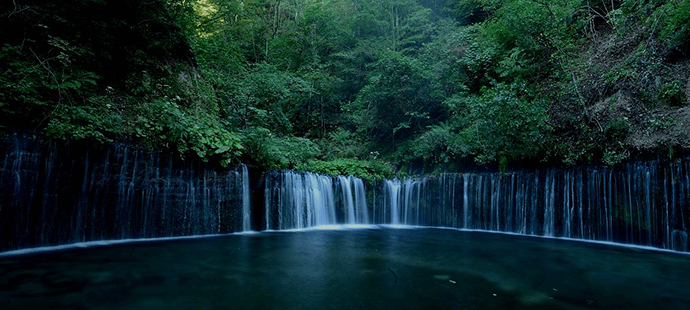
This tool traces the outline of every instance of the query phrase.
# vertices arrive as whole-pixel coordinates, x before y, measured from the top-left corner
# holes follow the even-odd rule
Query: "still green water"
[[[690,255],[660,252],[599,244],[509,235],[436,229],[404,229],[376,228],[371,229],[274,232],[195,239],[157,241],[71,249],[0,257],[0,308],[5,309],[690,309]]]

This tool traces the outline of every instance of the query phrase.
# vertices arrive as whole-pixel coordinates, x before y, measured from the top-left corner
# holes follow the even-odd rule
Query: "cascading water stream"
[[[433,226],[623,243],[689,252],[690,200],[690,162],[686,160],[634,163],[611,169],[588,167],[563,170],[555,169],[527,172],[491,173],[450,173],[427,177],[387,180],[372,184],[351,176],[336,177],[288,171],[272,172],[265,177],[265,211],[260,215],[251,213],[248,169],[244,167],[223,171],[197,161],[181,161],[171,154],[145,151],[125,144],[117,144],[102,149],[45,140],[35,136],[15,134],[0,140],[0,251],[31,247],[100,240],[213,234],[263,229],[251,226],[253,216],[266,218],[266,229],[289,229],[338,224],[383,224]]]
[[[281,171],[268,174],[265,180],[265,209],[266,229],[298,229],[319,226],[341,224],[369,224],[369,218],[366,200],[366,192],[362,180],[351,176],[342,176],[334,177],[303,172]]]
[[[249,186],[249,181],[248,170],[246,166],[242,165],[241,167],[242,171],[242,194],[243,200],[242,198],[243,221],[242,219],[243,227],[243,231],[251,231],[251,206]]]
[[[351,176],[339,176],[335,178],[340,185],[343,201],[344,209],[346,217],[344,221],[347,224],[370,224],[369,220],[368,209],[366,199],[366,193],[363,182],[361,179]]]
[[[354,188],[355,204],[357,213],[355,223],[366,224],[370,224],[369,214],[366,196],[366,192],[364,184],[362,180],[358,178],[350,176],[351,181]]]
[[[390,213],[390,218],[384,218],[382,223],[460,228],[465,229],[495,231],[532,235],[624,243],[682,251],[688,251],[688,224],[690,181],[687,162],[673,162],[664,167],[653,161],[647,164],[630,164],[619,170],[589,168],[565,170],[552,169],[539,172],[442,174],[436,177],[409,178],[402,181],[392,180],[385,181],[382,188],[385,199],[381,202],[382,214]]]
[[[100,149],[78,144],[52,141],[30,134],[15,134],[0,138],[0,230],[0,251],[91,241],[181,236],[226,233],[236,231],[249,230],[250,207],[247,168],[242,165],[241,174],[237,169],[218,170],[194,160],[181,161],[175,154],[148,151],[125,144],[116,144]]]
[[[395,225],[400,223],[400,212],[401,206],[400,202],[401,190],[401,182],[398,180],[385,180],[384,185],[384,191],[385,203],[389,204],[383,207],[384,211],[384,220],[386,217],[386,213],[390,214],[390,223]],[[387,209],[390,212],[386,212]]]
[[[345,221],[349,224],[356,224],[356,216],[354,203],[354,199],[352,193],[352,188],[350,180],[350,177],[342,176],[338,176],[337,178],[341,186],[342,192],[344,198],[344,202],[347,207],[346,209],[347,221]]]

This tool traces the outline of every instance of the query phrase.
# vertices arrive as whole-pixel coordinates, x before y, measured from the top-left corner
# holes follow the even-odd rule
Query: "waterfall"
[[[311,173],[304,174],[306,181],[305,185],[308,194],[307,199],[307,224],[300,227],[303,227],[326,225],[334,223],[336,218],[334,193],[332,179],[325,176],[321,176]]]
[[[268,174],[265,179],[265,204],[267,229],[298,229],[318,226],[340,224],[369,224],[369,213],[366,201],[366,193],[363,181],[358,178],[350,176],[342,176],[334,177],[304,172],[281,171]]]
[[[355,201],[356,211],[356,219],[354,223],[365,224],[370,224],[369,213],[366,198],[366,192],[365,188],[364,183],[361,179],[354,177],[350,176],[350,178],[354,188]]]
[[[521,234],[623,243],[681,251],[690,251],[688,244],[690,217],[690,162],[676,161],[664,165],[654,162],[629,164],[618,169],[582,168],[565,170],[553,169],[531,172],[487,173],[450,173],[432,177],[408,178],[404,180],[387,180],[383,182],[384,201],[382,214],[390,213],[390,217],[377,222],[395,224],[444,227],[505,232]]]
[[[248,174],[248,170],[246,166],[242,165],[242,199],[243,221],[242,219],[243,227],[243,231],[251,231],[251,212],[250,195],[249,186],[250,186]]]
[[[355,212],[354,201],[352,193],[351,178],[344,176],[337,176],[338,180],[341,186],[344,199],[344,202],[347,206],[346,211],[347,219],[346,223],[351,224],[356,223],[356,216]]]
[[[544,214],[543,235],[548,236],[555,236],[555,174],[555,170],[547,172],[544,191]]]
[[[46,246],[88,241],[179,236],[224,233],[248,229],[249,191],[245,166],[240,177],[237,169],[218,169],[197,160],[181,160],[173,153],[147,151],[127,144],[118,144],[97,148],[75,142],[70,143],[48,140],[32,134],[15,134],[0,137],[0,251],[39,246]]]
[[[343,204],[346,205],[345,211],[346,219],[344,222],[348,224],[370,224],[366,199],[366,193],[363,181],[361,179],[351,176],[338,176],[337,180],[340,185],[343,199]]]
[[[252,220],[265,219],[265,229],[294,229],[337,224],[382,224],[432,226],[623,243],[680,251],[690,251],[690,160],[640,162],[618,166],[614,169],[591,167],[498,173],[445,173],[434,176],[387,180],[371,184],[352,176],[329,176],[304,172],[276,171],[265,174],[264,213],[252,214],[248,168],[242,165],[236,168],[222,169],[197,160],[182,161],[173,153],[147,151],[127,144],[115,144],[100,148],[78,143],[57,142],[29,134],[15,134],[0,137],[0,251],[87,241],[214,234],[263,229],[251,226]]]
[[[401,191],[401,181],[397,180],[385,180],[384,185],[384,197],[386,197],[385,201],[384,210],[386,210],[390,210],[390,220],[388,223],[396,225],[397,224],[401,224],[400,215],[400,210],[402,207],[400,203],[401,201],[400,197]],[[384,219],[386,212],[384,212]]]

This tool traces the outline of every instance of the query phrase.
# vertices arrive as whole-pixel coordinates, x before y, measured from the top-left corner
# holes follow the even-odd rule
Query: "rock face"
[[[116,144],[103,148],[49,141],[30,134],[14,134],[0,139],[0,251],[31,247],[99,240],[165,237],[225,233],[244,230],[243,220],[247,209],[243,202],[249,199],[246,181],[246,169],[215,169],[210,165],[195,160],[181,161],[173,153],[151,152],[125,144]]]

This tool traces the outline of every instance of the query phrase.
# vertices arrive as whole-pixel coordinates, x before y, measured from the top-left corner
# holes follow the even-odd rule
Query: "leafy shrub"
[[[620,118],[610,122],[604,130],[606,137],[606,146],[602,148],[603,152],[601,161],[606,165],[611,166],[621,162],[629,157],[629,153],[625,145],[624,140],[631,131],[627,118]]]
[[[120,114],[115,111],[113,107],[106,98],[100,97],[89,97],[85,104],[80,106],[64,105],[60,105],[56,107],[50,120],[45,129],[47,135],[54,138],[69,140],[89,140],[101,143],[107,143],[120,136],[121,132],[122,119]]]
[[[47,43],[53,48],[50,55],[28,55],[27,51],[20,46],[6,44],[0,48],[0,59],[3,63],[0,67],[0,106],[2,114],[0,118],[6,124],[13,124],[19,127],[30,125],[37,127],[44,125],[44,121],[52,116],[66,105],[75,105],[75,101],[82,100],[81,96],[94,88],[98,79],[97,75],[93,72],[71,67],[72,58],[76,52],[74,48],[62,39],[54,37]]]
[[[618,140],[624,139],[628,135],[631,130],[630,126],[629,126],[627,118],[618,118],[618,119],[611,121],[606,127],[604,131],[606,135],[609,139]]]
[[[690,43],[690,2],[684,0],[682,1],[672,0],[664,6],[666,24],[660,34],[669,41],[669,46],[674,49],[682,49],[683,47],[687,49],[687,44]]]
[[[412,150],[412,155],[416,158],[422,159],[426,162],[436,164],[447,163],[451,158],[449,150],[450,150],[454,134],[452,133],[452,129],[449,123],[445,122],[438,125],[432,126],[420,136],[413,141],[409,146]]]
[[[658,86],[654,86],[640,90],[640,96],[645,105],[650,108],[662,106],[680,107],[685,106],[687,100],[683,90],[683,86],[681,82],[676,80],[670,82],[664,83]]]
[[[350,158],[338,158],[333,160],[327,161],[316,160],[297,167],[297,169],[309,171],[323,174],[336,175],[350,175],[370,180],[379,180],[383,178],[389,178],[393,176],[393,169],[390,164],[377,160],[370,160],[368,161]]]
[[[650,121],[650,127],[653,129],[667,129],[678,124],[678,120],[672,116],[666,116],[666,117],[659,119],[654,119]]]
[[[319,141],[324,159],[343,158],[355,158],[363,156],[366,152],[363,142],[352,132],[346,129],[341,128],[333,132],[329,133],[327,138]]]
[[[205,113],[191,114],[182,109],[175,99],[161,98],[137,107],[138,112],[131,116],[127,123],[130,127],[131,133],[134,137],[138,138],[140,142],[151,147],[163,147],[174,148],[183,155],[192,150],[200,158],[205,161],[212,159],[219,160],[221,164],[226,166],[240,158],[244,147],[240,141],[239,135],[226,129],[216,118]]]
[[[672,82],[663,84],[660,86],[659,95],[659,99],[663,102],[667,103],[668,105],[677,107],[686,105],[685,104],[686,99],[681,82],[676,80]]]
[[[629,151],[625,150],[622,144],[611,149],[608,149],[603,152],[602,163],[608,166],[612,166],[620,163],[629,157]]]
[[[307,162],[313,159],[319,152],[318,146],[309,139],[289,136],[282,137],[274,134],[268,129],[261,127],[252,127],[244,130],[240,132],[247,154],[251,158],[246,158],[248,162],[253,162],[261,166],[273,169],[298,169]]]

